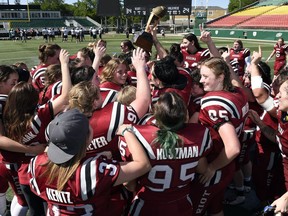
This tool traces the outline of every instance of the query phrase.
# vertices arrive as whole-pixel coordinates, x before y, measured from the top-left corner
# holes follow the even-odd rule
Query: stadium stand
[[[268,0],[266,1],[262,1],[256,5],[240,10],[218,19],[207,23],[207,27],[214,28],[240,28],[238,29],[245,28],[251,29],[255,28],[260,29],[258,28],[267,29],[288,29],[288,0]]]
[[[74,20],[82,26],[88,28],[86,27],[94,26],[94,24],[90,22],[90,21],[85,18],[74,18]]]
[[[10,27],[13,28],[35,28],[44,27],[59,28],[64,26],[65,20],[63,19],[31,19],[30,22],[23,22],[11,21],[10,23]]]
[[[237,26],[239,28],[264,28],[283,29],[288,29],[288,7],[286,4],[285,6],[281,6],[274,9],[252,19],[242,23]]]
[[[240,11],[229,16],[223,18],[211,23],[212,24],[208,24],[208,27],[230,27],[228,28],[234,27],[253,18],[276,8],[278,6],[263,6],[261,7],[257,7],[251,8],[241,11]]]

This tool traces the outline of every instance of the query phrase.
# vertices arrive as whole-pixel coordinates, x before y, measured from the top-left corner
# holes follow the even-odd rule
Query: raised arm
[[[65,109],[68,104],[69,92],[72,87],[71,79],[69,69],[69,54],[66,50],[62,49],[61,49],[59,57],[60,59],[61,64],[62,80],[62,91],[61,95],[54,100],[52,102],[53,109],[54,115]]]
[[[207,31],[204,30],[201,24],[199,25],[199,29],[201,33],[200,39],[203,43],[207,44],[208,48],[210,52],[210,55],[213,57],[221,57],[221,56],[213,41],[211,37],[211,33]]]
[[[120,164],[121,166],[118,178],[117,179],[114,184],[114,186],[122,184],[126,182],[128,182],[137,178],[140,176],[144,175],[146,173],[151,169],[151,165],[149,160],[143,148],[140,143],[137,139],[133,132],[133,127],[130,125],[125,124],[127,125],[121,125],[117,131],[117,135],[122,135],[125,139],[128,146],[129,150],[132,155],[133,161],[127,162],[121,162]]]
[[[165,49],[159,41],[157,37],[157,29],[155,26],[151,31],[151,33],[153,37],[153,42],[156,50],[159,57],[159,59],[161,59],[167,56],[168,54]]]
[[[100,40],[99,40],[96,46],[93,47],[93,51],[95,55],[92,65],[93,69],[94,69],[96,74],[98,75],[98,71],[100,63],[101,58],[105,55],[106,51],[106,47],[102,46],[101,46],[98,44],[102,41]]]
[[[268,113],[275,117],[276,117],[276,109],[274,106],[273,102],[273,98],[269,95],[268,91],[264,88],[263,80],[261,76],[261,74],[259,70],[258,65],[261,60],[262,56],[262,51],[260,46],[259,45],[259,50],[258,52],[254,51],[252,56],[251,67],[251,86],[253,94],[255,98],[259,105],[261,105]]]
[[[133,50],[132,63],[136,70],[137,81],[136,98],[130,105],[133,107],[137,114],[139,118],[143,117],[146,113],[148,110],[151,100],[150,88],[147,75],[145,69],[146,62],[145,59],[145,53],[142,49],[138,47],[137,49]]]
[[[230,73],[231,83],[232,81],[233,86],[239,87],[243,89],[247,98],[249,102],[254,102],[255,100],[255,98],[250,88],[245,87],[241,81],[239,77],[235,72],[232,67],[230,63],[230,55],[228,51],[225,51],[222,55],[222,57],[226,62],[229,67]],[[229,51],[229,46],[228,49]]]

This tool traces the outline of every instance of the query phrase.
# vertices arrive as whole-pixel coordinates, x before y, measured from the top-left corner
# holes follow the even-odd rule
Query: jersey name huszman
[[[199,153],[199,149],[198,146],[188,146],[190,147],[176,148],[175,149],[175,157],[173,157],[173,152],[172,154],[171,150],[157,149],[157,160],[177,159],[182,159],[189,158],[198,157]]]

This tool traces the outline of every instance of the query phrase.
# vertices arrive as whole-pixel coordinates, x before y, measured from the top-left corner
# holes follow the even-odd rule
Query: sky
[[[223,8],[228,8],[229,0],[190,0],[192,1],[192,5],[195,6],[195,2],[196,2],[196,6],[207,6],[205,5],[212,6],[219,6]],[[71,4],[75,2],[77,2],[77,0],[64,0],[65,2],[66,3]],[[27,0],[21,0],[20,2],[21,4],[25,4],[27,3]],[[16,0],[10,0],[11,4],[14,4],[14,1]],[[4,1],[5,0],[0,0],[0,1]],[[28,0],[29,3],[31,1],[29,0]],[[5,1],[6,3],[6,0]]]

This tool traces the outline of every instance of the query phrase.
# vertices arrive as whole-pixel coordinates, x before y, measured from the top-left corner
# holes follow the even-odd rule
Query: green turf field
[[[23,43],[20,41],[0,40],[0,64],[12,64],[18,61],[24,61],[30,68],[38,64],[38,46],[45,42],[41,38],[35,39],[27,40],[27,43]],[[107,41],[107,53],[111,55],[120,52],[120,41],[126,39],[126,37],[124,34],[120,34],[108,33],[109,34],[104,34],[102,38]],[[250,48],[252,54],[253,50],[258,50],[258,45],[261,45],[263,52],[263,59],[265,60],[269,55],[272,52],[275,41],[268,42],[266,41],[255,41],[243,39],[244,47]],[[63,48],[68,50],[71,54],[75,54],[77,50],[81,48],[86,46],[90,41],[90,37],[86,34],[86,41],[77,44],[69,41],[65,43],[61,42],[61,38],[58,38],[53,42],[59,44]],[[180,35],[168,35],[163,39],[159,34],[159,40],[165,48],[169,48],[172,43],[180,43],[182,36]],[[229,45],[231,47],[233,44],[234,39],[218,39],[214,38],[215,43],[217,47]],[[274,59],[272,58],[270,61],[270,67],[273,63]],[[132,39],[131,35],[129,39]],[[204,43],[203,47],[206,47]]]

